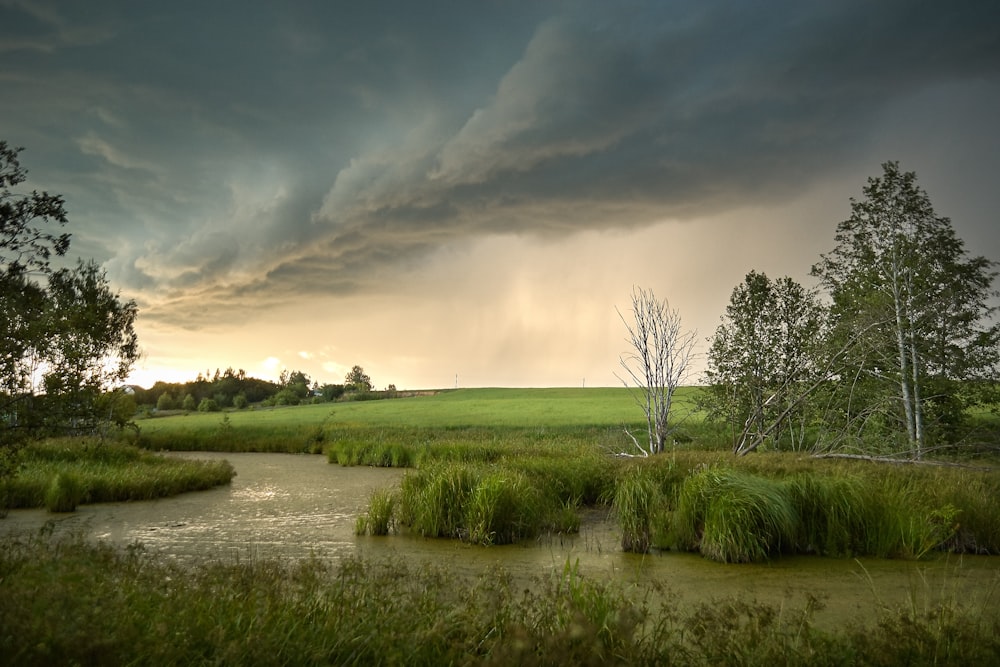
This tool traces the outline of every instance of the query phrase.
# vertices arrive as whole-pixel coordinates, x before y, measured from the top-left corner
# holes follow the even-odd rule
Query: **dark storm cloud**
[[[104,259],[117,282],[148,297],[151,315],[196,326],[208,293],[219,310],[279,302],[295,295],[382,289],[436,247],[491,233],[558,235],[589,228],[642,226],[664,218],[693,219],[737,206],[785,198],[857,157],[881,111],[901,99],[955,80],[1000,85],[997,9],[990,1],[936,5],[890,2],[681,3],[677,2],[569,3],[224,3],[0,3],[0,86],[0,136],[30,149],[23,158],[51,189],[67,194],[78,242]]]

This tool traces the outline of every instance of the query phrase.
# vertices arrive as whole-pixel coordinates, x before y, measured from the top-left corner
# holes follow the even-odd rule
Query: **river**
[[[642,588],[657,579],[682,600],[707,600],[739,593],[777,604],[803,605],[807,594],[819,595],[827,606],[817,617],[819,623],[832,624],[860,617],[874,617],[876,603],[926,605],[939,598],[958,599],[994,610],[1000,593],[1000,557],[943,556],[920,562],[868,559],[832,559],[809,556],[785,557],[761,564],[729,565],[711,562],[695,554],[668,552],[643,556],[621,552],[617,528],[604,511],[586,511],[579,535],[546,537],[520,544],[496,547],[471,546],[454,540],[427,539],[412,535],[361,537],[354,535],[355,522],[374,488],[395,486],[404,473],[393,469],[336,466],[320,455],[191,452],[171,455],[195,458],[230,460],[238,474],[229,486],[152,501],[85,505],[70,514],[52,514],[43,509],[15,510],[0,522],[0,533],[38,531],[48,524],[55,534],[80,533],[121,546],[141,541],[147,549],[181,561],[316,557],[337,559],[349,555],[402,558],[410,562],[430,562],[445,567],[457,577],[475,577],[498,563],[516,577],[529,582],[534,575],[561,571],[567,562],[576,563],[584,577],[612,579]]]

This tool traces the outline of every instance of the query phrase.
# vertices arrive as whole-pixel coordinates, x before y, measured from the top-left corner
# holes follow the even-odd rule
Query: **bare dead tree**
[[[683,330],[679,311],[670,308],[667,302],[658,300],[650,289],[634,288],[631,297],[632,322],[628,321],[621,311],[617,311],[627,330],[631,351],[621,356],[619,360],[626,377],[616,376],[632,391],[634,399],[645,415],[648,434],[648,444],[644,447],[626,427],[626,433],[643,457],[662,452],[671,431],[669,419],[676,390],[690,375],[697,332]]]

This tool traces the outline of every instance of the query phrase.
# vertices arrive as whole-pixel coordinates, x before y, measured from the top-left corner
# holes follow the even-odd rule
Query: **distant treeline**
[[[157,382],[150,388],[133,387],[135,400],[140,409],[163,411],[178,410],[214,411],[229,408],[242,409],[254,404],[270,406],[279,405],[297,405],[303,403],[333,401],[348,396],[355,399],[385,398],[395,394],[394,387],[385,392],[373,392],[367,387],[359,387],[343,384],[320,384],[311,380],[306,373],[299,371],[283,371],[278,382],[248,376],[243,369],[235,370],[230,367],[223,371],[216,369],[214,373],[199,373],[195,380],[182,383]]]

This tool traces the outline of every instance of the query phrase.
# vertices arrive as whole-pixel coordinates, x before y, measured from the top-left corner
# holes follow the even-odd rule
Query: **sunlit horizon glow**
[[[146,387],[158,380],[180,382],[228,368],[275,381],[283,370],[302,370],[319,383],[341,383],[352,365],[362,365],[378,388],[614,386],[625,333],[616,308],[626,309],[633,286],[646,287],[678,309],[687,328],[697,330],[702,354],[735,287],[750,269],[812,285],[809,269],[834,243],[835,230],[864,185],[889,159],[916,173],[939,215],[949,216],[970,253],[1000,260],[997,109],[1000,105],[1000,55],[993,2],[927,6],[847,0],[828,7],[781,0],[765,8],[730,2],[457,3],[432,9],[408,2],[244,4],[238,16],[213,5],[189,9],[98,0],[88,3],[0,4],[1,138],[26,149],[20,158],[30,172],[28,186],[65,196],[74,255],[101,261],[114,287],[140,306],[137,330],[144,354],[128,381]]]

